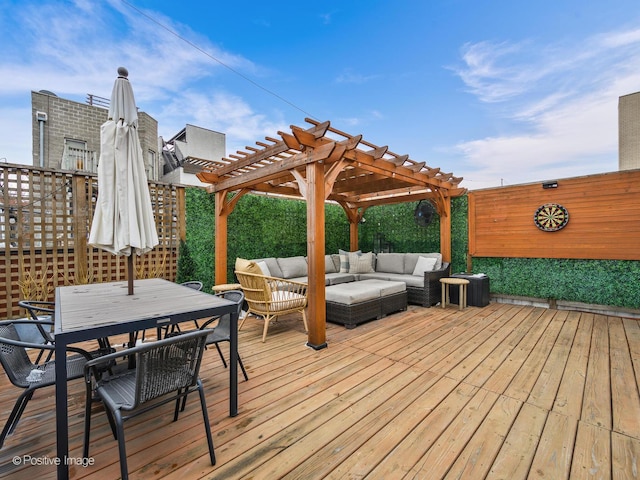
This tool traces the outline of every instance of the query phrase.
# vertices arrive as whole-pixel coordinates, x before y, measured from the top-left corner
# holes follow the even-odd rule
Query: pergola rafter
[[[240,197],[246,193],[255,192],[303,198],[307,201],[307,225],[309,276],[309,346],[320,348],[325,345],[324,330],[325,323],[324,288],[324,201],[334,201],[342,206],[350,223],[350,249],[358,249],[358,224],[367,208],[377,205],[408,202],[428,199],[434,204],[441,218],[441,251],[444,259],[451,260],[450,230],[450,198],[464,194],[466,190],[458,186],[462,179],[404,155],[393,153],[385,146],[378,146],[363,139],[361,135],[352,135],[331,127],[330,123],[306,119],[309,128],[291,126],[290,132],[278,131],[279,138],[270,137],[220,160],[208,163],[197,175],[201,181],[209,184],[208,191],[216,194],[216,283],[226,283],[227,248],[226,239],[227,218]]]

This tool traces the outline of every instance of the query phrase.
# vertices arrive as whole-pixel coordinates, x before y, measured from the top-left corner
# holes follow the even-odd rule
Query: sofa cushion
[[[325,255],[325,274],[332,273],[337,273],[339,270],[339,265],[337,269],[336,266],[333,260],[332,255]]]
[[[352,252],[348,252],[341,249],[339,249],[339,255],[340,261],[339,272],[342,273],[349,273],[349,255],[350,253],[361,254],[361,250],[359,250]]]
[[[413,271],[412,275],[417,276],[424,276],[425,271],[433,271],[435,266],[437,262],[437,258],[432,258],[420,256]]]
[[[288,278],[286,279],[297,277],[307,276],[308,270],[306,259],[302,256],[296,256],[292,257],[276,258],[277,262],[282,272],[282,278]]]
[[[259,261],[255,262],[259,267],[265,276],[272,276],[272,275],[269,268],[267,264],[264,260]]]
[[[413,272],[418,261],[419,257],[436,258],[437,260],[435,265],[434,270],[438,270],[442,268],[442,257],[441,253],[437,252],[433,252],[429,253],[405,253],[404,273],[411,275]]]
[[[405,254],[401,253],[379,253],[377,256],[376,268],[376,272],[396,273],[400,274],[404,273],[404,260]],[[417,257],[416,260],[417,263]]]
[[[351,282],[334,286],[330,286],[325,289],[325,293],[326,301],[349,305],[363,302],[369,300],[380,298],[380,291],[379,287],[368,285],[367,282]]]
[[[260,268],[254,261],[240,258],[236,258],[235,266],[235,270],[242,272],[253,274],[262,275],[264,274]]]
[[[266,265],[270,273],[267,275],[278,278],[283,278],[282,272],[277,262],[275,257],[265,257],[267,258],[254,259],[253,261],[256,263],[264,262]]]
[[[353,282],[356,281],[356,276],[352,274],[344,273],[340,273],[339,272],[335,273],[325,274],[325,285],[335,285],[343,283]]]
[[[357,252],[350,252],[348,256],[349,260],[347,261],[349,262],[348,273],[352,274],[365,273],[369,273],[374,272],[373,265],[373,253],[371,252],[358,254]]]
[[[390,281],[400,282],[404,282],[407,287],[424,288],[424,277],[403,274],[399,274],[379,272],[374,273],[360,274],[357,279],[361,280],[376,279]]]

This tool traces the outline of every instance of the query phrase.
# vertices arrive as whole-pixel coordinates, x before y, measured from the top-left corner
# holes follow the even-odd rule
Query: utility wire
[[[276,93],[261,85],[255,81],[226,64],[205,50],[179,34],[167,26],[125,0],[120,0],[126,5],[137,12],[169,33],[219,64],[253,85],[280,100],[311,118],[317,119],[313,115]]]

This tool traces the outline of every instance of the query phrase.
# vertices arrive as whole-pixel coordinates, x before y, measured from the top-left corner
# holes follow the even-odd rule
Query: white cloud
[[[462,142],[455,148],[465,156],[465,184],[466,188],[480,188],[505,184],[525,183],[542,178],[557,178],[574,176],[576,171],[594,173],[617,170],[618,163],[618,97],[638,90],[640,83],[640,31],[632,30],[595,36],[587,39],[578,46],[545,46],[537,48],[537,56],[527,56],[527,63],[522,64],[522,45],[512,47],[506,44],[493,45],[488,43],[466,46],[463,55],[466,67],[457,71],[472,93],[482,102],[501,102],[500,110],[490,110],[491,114],[518,121],[519,127],[510,126],[514,133],[505,133],[480,139]],[[521,52],[517,59],[509,56],[516,52]]]

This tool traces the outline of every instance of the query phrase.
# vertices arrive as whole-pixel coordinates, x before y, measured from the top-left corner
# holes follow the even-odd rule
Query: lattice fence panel
[[[87,242],[97,198],[97,177],[28,166],[4,164],[0,168],[0,290],[6,293],[0,297],[0,318],[11,318],[25,314],[16,305],[21,298],[53,300],[56,286],[126,280],[126,257],[117,257],[105,251],[91,247]],[[149,186],[160,244],[149,253],[135,259],[136,278],[162,277],[173,281],[176,275],[179,240],[185,229],[184,198],[184,187],[150,182]]]

